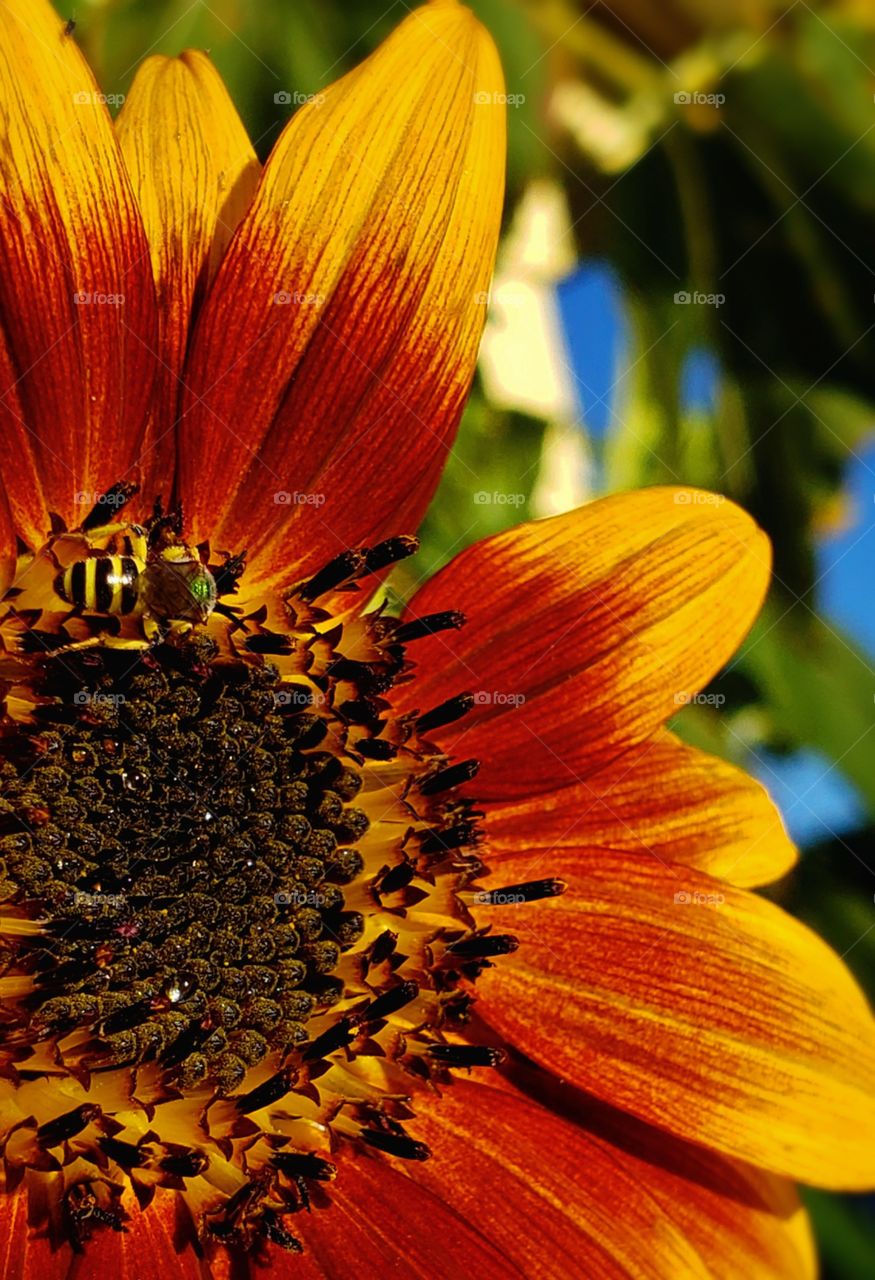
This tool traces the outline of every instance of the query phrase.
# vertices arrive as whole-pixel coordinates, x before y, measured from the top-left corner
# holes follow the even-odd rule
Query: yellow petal
[[[160,370],[146,450],[154,450],[161,461],[154,468],[158,490],[169,493],[175,446],[172,428],[177,420],[181,372],[192,319],[230,239],[250,201],[258,181],[259,166],[244,127],[217,71],[203,52],[187,51],[178,58],[152,57],[141,64],[117,121],[117,132],[144,221],[158,293]]]
[[[180,438],[181,492],[196,535],[223,549],[250,548],[246,589],[294,578],[293,559],[314,569],[341,549],[416,528],[435,487],[473,375],[498,232],[503,188],[505,111],[500,68],[492,42],[466,7],[440,0],[412,12],[378,52],[295,114],[267,163],[259,190],[227,252],[197,326],[186,371],[185,413]]]

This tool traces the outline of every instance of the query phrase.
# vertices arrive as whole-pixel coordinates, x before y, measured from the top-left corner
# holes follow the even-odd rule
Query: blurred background
[[[425,535],[419,568],[435,569],[469,542],[528,517],[557,512],[614,489],[668,481],[700,485],[730,496],[755,514],[775,544],[775,580],[768,606],[743,652],[701,703],[683,709],[676,726],[687,738],[748,768],[767,784],[803,853],[798,871],[771,892],[829,940],[872,994],[875,989],[875,602],[872,571],[875,536],[875,4],[868,0],[470,0],[499,43],[508,77],[510,142],[507,215],[477,384]],[[302,97],[318,91],[367,54],[409,10],[402,0],[60,0],[107,94],[124,94],[142,57],[195,45],[211,50],[262,158]],[[875,1199],[809,1194],[828,1280],[858,1280],[875,1275]]]

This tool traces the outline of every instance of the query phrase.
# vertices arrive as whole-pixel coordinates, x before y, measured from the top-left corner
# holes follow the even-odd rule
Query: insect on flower
[[[184,635],[194,623],[206,623],[218,604],[217,580],[197,550],[182,539],[181,514],[164,515],[159,506],[144,526],[116,520],[106,524],[98,523],[108,506],[117,511],[136,494],[136,486],[117,484],[101,498],[77,530],[55,536],[46,550],[58,562],[60,556],[67,565],[59,569],[54,581],[55,595],[78,611],[123,617],[137,617],[141,621],[145,644],[155,643],[159,638]],[[237,555],[218,571],[225,591],[233,591],[246,557]],[[104,637],[100,642],[112,645],[112,639]]]

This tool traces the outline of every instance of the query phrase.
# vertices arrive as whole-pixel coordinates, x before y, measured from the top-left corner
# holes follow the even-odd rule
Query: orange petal
[[[422,1174],[439,1173],[448,1148],[440,1138],[443,1122],[458,1123],[463,1106],[468,1113],[468,1129],[479,1133],[478,1113],[484,1127],[495,1122],[499,1142],[507,1130],[519,1132],[524,1123],[543,1152],[558,1150],[578,1155],[581,1167],[590,1167],[590,1150],[603,1162],[609,1156],[614,1167],[634,1183],[638,1200],[650,1197],[703,1261],[712,1280],[787,1280],[813,1280],[817,1269],[809,1223],[793,1183],[683,1141],[586,1096],[535,1067],[513,1067],[510,1078],[498,1072],[492,1076],[494,1088],[465,1084],[453,1090],[427,1118],[427,1129],[437,1163],[425,1166]],[[574,1178],[567,1182],[570,1218],[587,1219]],[[601,1211],[617,1210],[620,1230],[634,1230],[634,1224],[624,1221],[623,1200],[612,1205],[607,1186]],[[497,1088],[510,1095],[510,1104],[495,1097]],[[535,1156],[540,1178],[544,1156]],[[648,1242],[656,1252],[658,1240]]]
[[[0,114],[4,124],[0,169],[0,312],[13,370],[0,368],[0,393],[13,410],[4,414],[2,456],[4,480],[20,532],[32,544],[47,535],[49,509],[75,525],[84,513],[77,495],[99,492],[131,474],[142,435],[154,373],[155,302],[146,239],[106,108],[71,36],[46,0],[5,0],[0,9]],[[40,475],[45,508],[35,512],[36,495],[28,489],[34,470]],[[22,463],[9,467],[8,459],[17,455]]]
[[[740,1275],[752,1280],[815,1280],[818,1270],[810,1223],[792,1182],[738,1161],[729,1160],[689,1143],[683,1143],[628,1116],[613,1112],[601,1123],[601,1141],[610,1133],[616,1155],[633,1177],[640,1181],[706,1263],[711,1280],[737,1280]]]
[[[348,546],[415,529],[436,486],[473,374],[499,226],[503,185],[505,113],[500,69],[492,42],[466,7],[436,0],[411,14],[373,56],[295,115],[266,165],[261,186],[226,255],[197,326],[186,372],[185,414],[180,433],[181,494],[197,537],[209,537],[216,549],[251,551],[245,588],[289,581]]]
[[[288,1228],[302,1239],[305,1249],[304,1255],[286,1258],[274,1253],[270,1274],[278,1279],[317,1280],[382,1280],[389,1274],[395,1280],[422,1280],[426,1276],[447,1280],[471,1274],[489,1280],[508,1280],[521,1274],[504,1255],[504,1250],[484,1236],[476,1218],[470,1221],[440,1194],[433,1194],[387,1162],[375,1157],[349,1157],[338,1162],[338,1176],[322,1203],[311,1212],[285,1221]]]
[[[630,852],[603,852],[562,871],[570,884],[565,897],[527,906],[482,908],[499,931],[510,927],[522,938],[520,950],[486,972],[478,983],[482,1015],[521,1051],[578,1087],[669,1132],[792,1178],[835,1188],[863,1188],[875,1185],[875,1026],[865,1000],[842,962],[817,936],[767,901],[692,870],[663,864]],[[529,855],[506,860],[502,869],[514,883],[531,867]]]
[[[688,746],[666,731],[662,730],[606,763],[579,784],[517,802],[487,806],[490,867],[503,877],[503,856],[524,854],[535,845],[548,850],[549,872],[562,876],[568,859],[583,874],[592,852],[599,849],[627,850],[691,867],[747,888],[780,879],[795,863],[797,854],[765,789],[741,770],[716,757]],[[531,861],[529,879],[543,874],[542,865]]]
[[[437,737],[483,763],[474,787],[479,800],[511,800],[577,783],[634,743],[642,741],[727,663],[756,616],[769,580],[769,541],[746,513],[720,497],[693,490],[658,487],[609,497],[567,514],[513,528],[466,549],[415,596],[408,617],[460,609],[468,618],[464,629],[420,640],[411,654],[418,664],[417,679],[400,691],[400,705],[426,708],[463,689],[477,692],[477,706],[459,725]]]
[[[217,71],[203,52],[187,51],[178,58],[151,57],[141,64],[117,121],[117,134],[144,220],[158,293],[160,368],[149,431],[144,447],[157,490],[169,495],[175,454],[174,425],[178,417],[182,369],[191,320],[257,185],[260,168],[244,127]]]

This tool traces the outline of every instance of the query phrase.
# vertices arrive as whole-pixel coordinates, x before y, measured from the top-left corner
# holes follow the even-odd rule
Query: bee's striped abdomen
[[[75,607],[100,613],[125,616],[134,612],[139,600],[140,563],[133,556],[114,556],[106,555],[77,561],[55,577],[55,590],[62,599]]]

